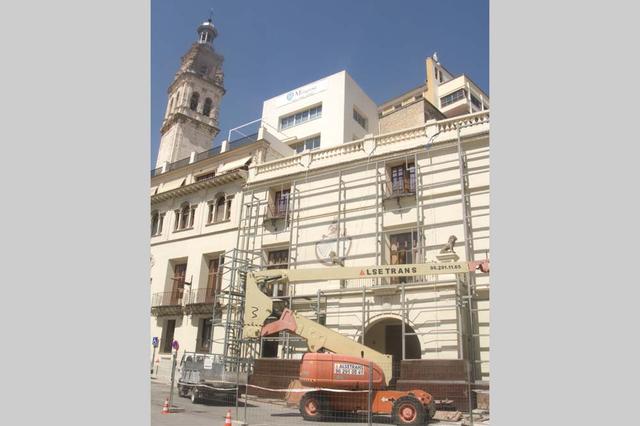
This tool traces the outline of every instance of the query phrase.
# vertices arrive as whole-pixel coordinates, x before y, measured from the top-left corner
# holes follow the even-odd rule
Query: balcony
[[[151,314],[155,316],[174,315],[182,315],[182,309],[183,293],[182,289],[177,291],[163,292],[153,294],[151,304]]]
[[[289,223],[288,217],[289,219],[288,204],[286,203],[281,203],[277,204],[270,203],[267,207],[264,214],[263,223],[270,223],[270,224],[274,231],[277,231],[278,225],[281,221],[285,221],[283,228],[287,227]]]
[[[212,315],[216,301],[217,293],[215,288],[199,288],[189,292],[185,305],[185,314],[189,315],[198,314],[205,314]]]
[[[464,75],[460,76],[438,86],[438,102],[440,107],[440,111],[447,117],[454,117],[477,112],[488,109],[488,105],[489,99],[484,95],[482,91],[474,82]]]
[[[385,182],[384,198],[389,199],[393,198],[398,199],[408,197],[415,197],[416,191],[415,177],[410,179],[398,180],[393,180]]]

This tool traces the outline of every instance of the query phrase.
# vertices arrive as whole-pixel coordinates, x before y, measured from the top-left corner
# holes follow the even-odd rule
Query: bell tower
[[[218,117],[220,102],[224,94],[222,65],[224,57],[214,50],[213,41],[218,33],[210,18],[197,28],[198,37],[196,41],[182,58],[180,67],[168,89],[168,101],[164,120],[160,131],[161,137],[156,166],[160,167],[166,162],[173,162],[188,157],[193,152],[203,152],[212,148],[212,141],[219,132]]]

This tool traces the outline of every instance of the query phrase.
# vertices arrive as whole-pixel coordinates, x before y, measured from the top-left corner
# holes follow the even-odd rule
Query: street
[[[180,408],[179,412],[167,414],[162,414],[162,407],[165,400],[169,395],[169,385],[151,380],[151,426],[223,426],[227,410],[231,409],[232,421],[237,425],[237,420],[244,420],[244,408],[241,402],[236,412],[236,406],[220,405],[208,403],[200,404],[192,404],[190,399],[179,397],[176,389],[174,389],[174,407]],[[285,407],[282,401],[271,402],[250,397],[246,410],[248,425],[253,426],[302,425],[309,426],[324,425],[367,426],[367,420],[366,414],[361,414],[354,418],[338,421],[328,421],[316,422],[303,420],[298,410],[290,407]],[[391,425],[390,418],[385,416],[373,416],[373,425]],[[429,424],[448,425],[459,425],[459,422],[455,423],[434,420]]]

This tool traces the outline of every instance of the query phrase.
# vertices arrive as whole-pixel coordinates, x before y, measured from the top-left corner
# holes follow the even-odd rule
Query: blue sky
[[[489,0],[407,0],[403,1],[361,0],[328,0],[316,1],[282,0],[207,1],[151,0],[151,168],[155,165],[160,135],[159,131],[167,103],[167,89],[178,69],[181,57],[196,39],[196,27],[213,12],[213,21],[220,33],[214,42],[215,49],[225,57],[224,65],[226,95],[222,99],[219,120],[221,130],[213,145],[218,145],[227,135],[229,129],[260,117],[264,100],[323,77],[345,69],[374,101],[379,104],[422,83],[425,79],[424,62],[426,57],[437,51],[440,62],[455,75],[465,73],[484,90],[489,93]]]

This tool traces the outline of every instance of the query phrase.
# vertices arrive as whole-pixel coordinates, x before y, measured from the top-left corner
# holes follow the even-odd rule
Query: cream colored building
[[[489,98],[466,76],[454,77],[432,58],[426,58],[426,83],[377,107],[345,70],[264,101],[257,133],[234,141],[225,141],[220,148],[196,147],[188,140],[189,155],[163,164],[152,172],[151,287],[152,298],[151,333],[160,339],[159,354],[154,361],[160,377],[168,377],[170,342],[178,339],[182,350],[221,353],[230,352],[224,294],[238,261],[258,267],[314,268],[411,263],[439,260],[439,251],[452,234],[457,237],[456,254],[464,260],[489,258]],[[381,279],[310,282],[265,288],[277,306],[288,306],[378,350],[393,355],[396,367],[401,359],[471,359],[477,381],[489,378],[489,277],[472,274],[468,277],[444,276],[389,281]],[[262,341],[259,356],[297,358],[306,350],[294,336],[284,335]],[[178,137],[172,146],[184,149]]]

